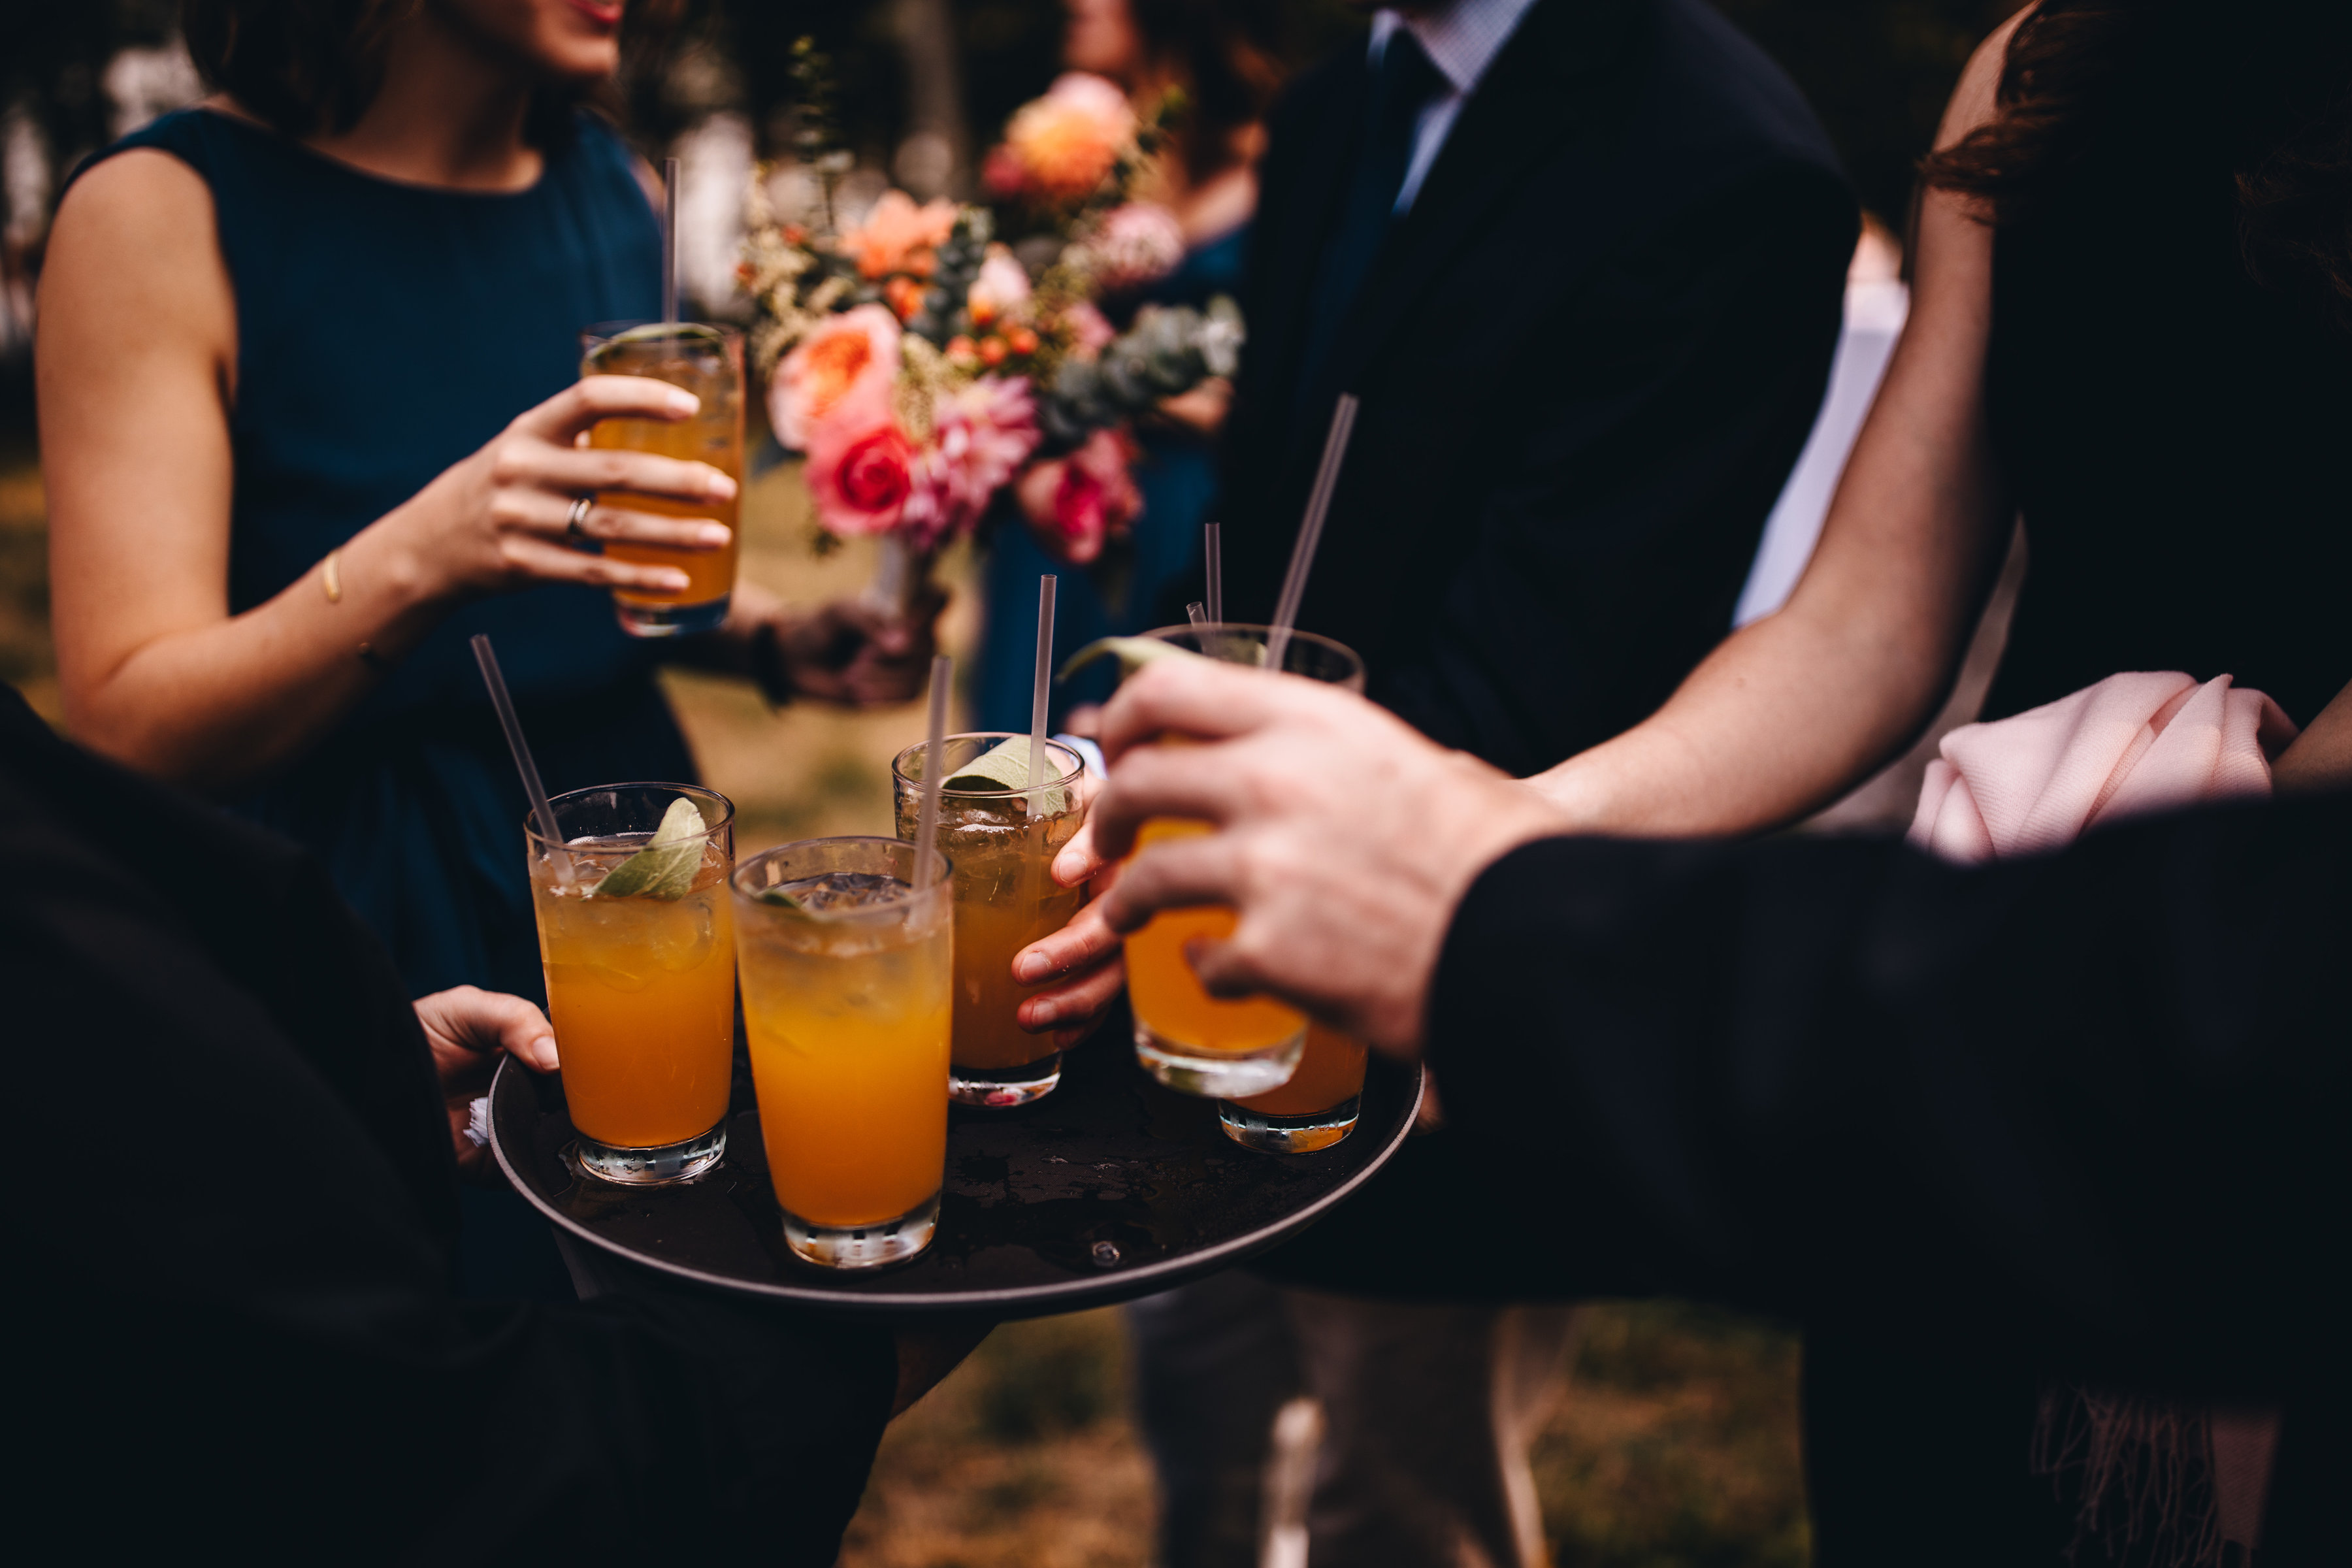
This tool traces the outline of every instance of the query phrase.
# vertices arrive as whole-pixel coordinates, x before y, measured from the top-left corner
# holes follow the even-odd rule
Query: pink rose
[[[835,425],[863,431],[889,419],[891,388],[900,370],[899,323],[887,307],[869,303],[832,318],[802,341],[777,366],[769,389],[769,416],[779,442],[790,449],[808,451],[819,426]]]
[[[1109,534],[1126,532],[1144,508],[1129,471],[1134,449],[1123,434],[1098,429],[1076,451],[1059,461],[1039,464],[1024,476],[1019,487],[1020,499],[1043,547],[1058,558],[1080,566],[1098,557]]]
[[[820,523],[837,536],[890,531],[898,525],[912,487],[910,469],[914,449],[895,425],[886,424],[857,433],[821,427],[811,445],[805,476]]]

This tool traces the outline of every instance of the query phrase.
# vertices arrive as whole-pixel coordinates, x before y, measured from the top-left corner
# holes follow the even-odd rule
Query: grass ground
[[[1673,1303],[1603,1304],[1588,1315],[1568,1393],[1532,1456],[1557,1568],[1794,1568],[1808,1556],[1796,1433],[1797,1350],[1792,1338],[1765,1324]],[[1153,1509],[1150,1468],[1127,1415],[1125,1343],[1116,1310],[1006,1325],[890,1431],[845,1548],[844,1568],[1142,1568],[1150,1559]],[[740,853],[813,833],[890,832],[887,760],[921,733],[918,710],[859,716],[800,706],[774,713],[741,685],[697,676],[672,676],[668,689],[709,782],[738,802]],[[59,716],[47,622],[45,522],[38,468],[29,446],[0,444],[0,674],[53,720]],[[857,587],[870,572],[870,555],[854,546],[816,561],[795,483],[781,469],[756,479],[746,497],[744,574],[794,599],[816,600]],[[969,594],[960,594],[945,631],[950,652],[968,649],[977,624]],[[965,563],[950,561],[944,577],[967,579]]]

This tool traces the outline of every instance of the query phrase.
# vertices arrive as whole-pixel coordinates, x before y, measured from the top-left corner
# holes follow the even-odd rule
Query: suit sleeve
[[[216,1540],[262,1560],[469,1563],[573,1560],[717,1549],[810,1565],[832,1563],[886,1418],[896,1371],[887,1332],[766,1312],[684,1289],[651,1289],[559,1310],[453,1300],[443,1244],[420,1214],[411,1182],[254,994],[232,981],[166,909],[54,831],[0,834],[12,852],[0,900],[0,993],[8,998],[7,1044],[25,1184],[11,1210],[13,1410],[44,1436],[22,1467],[25,1503],[101,1558],[128,1560]],[[235,864],[218,857],[186,867],[186,875],[235,876]]]
[[[2352,1220],[2352,1031],[2342,975],[2352,943],[2352,796],[2193,814],[2103,830],[2058,858],[1958,870],[1889,841],[1787,840],[1738,847],[1559,839],[1521,848],[1484,873],[1455,915],[1430,1003],[1430,1056],[1455,1141],[1485,1152],[1494,1190],[1543,1194],[1528,1232],[1571,1241],[1594,1205],[1623,1216],[1658,1282],[1806,1313],[1826,1307],[1974,1346],[2007,1340],[2083,1372],[2276,1392],[2345,1374],[2334,1244]]]
[[[1765,519],[1812,425],[1840,327],[1843,277],[1855,230],[1853,199],[1833,174],[1815,164],[1778,160],[1687,182],[1694,194],[1606,258],[1550,313],[1533,312],[1527,332],[1546,362],[1510,445],[1487,441],[1477,460],[1508,466],[1475,519],[1475,542],[1446,591],[1418,689],[1395,691],[1391,703],[1430,732],[1519,772],[1537,771],[1640,722],[1726,634]],[[1685,178],[1669,163],[1654,175],[1664,187]]]

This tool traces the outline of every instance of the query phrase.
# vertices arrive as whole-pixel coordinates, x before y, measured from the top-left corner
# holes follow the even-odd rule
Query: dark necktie
[[[1295,393],[1297,417],[1315,418],[1316,379],[1343,319],[1371,267],[1389,227],[1413,150],[1413,134],[1419,113],[1447,85],[1411,31],[1399,26],[1388,37],[1371,82],[1364,133],[1335,226],[1323,255],[1309,305],[1309,331]]]

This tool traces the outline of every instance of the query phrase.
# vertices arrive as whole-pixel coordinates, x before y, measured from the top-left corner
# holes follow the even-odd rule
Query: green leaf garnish
[[[1029,769],[1030,738],[1021,735],[1003,742],[961,767],[942,782],[945,789],[956,791],[1027,791],[1032,788]],[[1057,815],[1066,808],[1066,790],[1053,788],[1041,791],[1040,816]]]
[[[796,898],[780,885],[765,889],[756,896],[758,901],[788,909],[800,912],[806,912],[805,906]]]
[[[1077,670],[1105,657],[1116,657],[1120,662],[1122,679],[1149,664],[1163,658],[1201,658],[1206,656],[1156,638],[1131,637],[1113,637],[1097,639],[1076,651],[1062,665],[1055,679],[1065,682]]]
[[[681,795],[670,805],[647,845],[605,875],[593,889],[594,897],[630,897],[676,900],[690,891],[700,868],[706,827],[701,814],[690,798]]]

